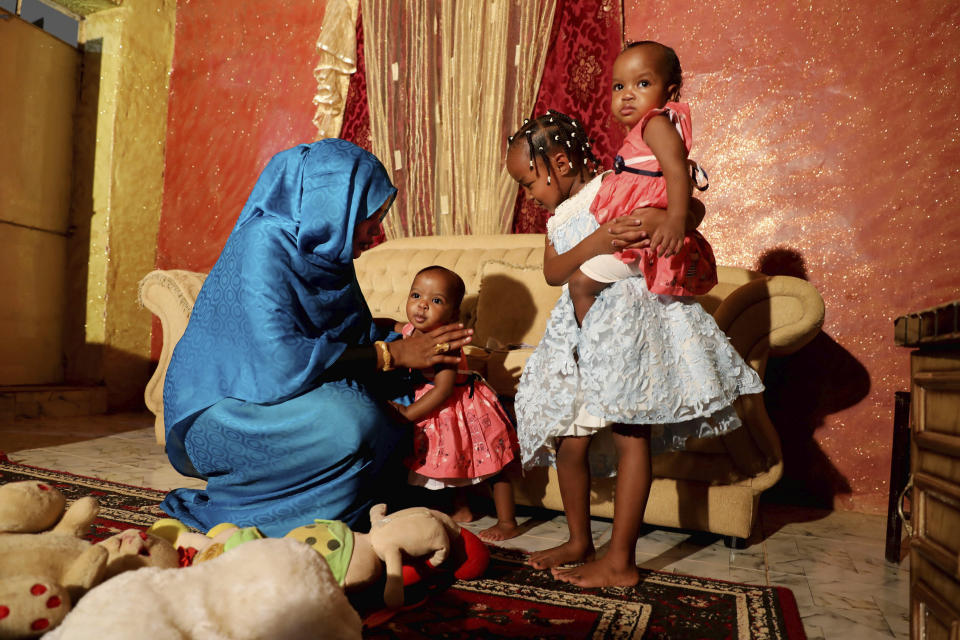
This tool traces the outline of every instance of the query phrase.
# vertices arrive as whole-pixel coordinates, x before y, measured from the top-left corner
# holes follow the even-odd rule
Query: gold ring
[[[439,354],[448,352],[450,350],[450,346],[449,342],[435,344],[434,349],[435,354]]]

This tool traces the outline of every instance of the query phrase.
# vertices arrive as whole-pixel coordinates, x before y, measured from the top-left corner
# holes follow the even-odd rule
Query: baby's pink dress
[[[460,486],[482,480],[498,473],[520,453],[515,429],[493,390],[479,376],[458,374],[453,393],[441,407],[414,424],[413,453],[404,462],[413,474],[451,486]],[[429,380],[415,390],[416,401],[434,387],[432,371],[424,370],[423,374]],[[402,333],[406,338],[413,333],[413,325],[409,323],[403,327]],[[466,358],[462,353],[458,368],[464,372],[467,367]],[[414,482],[431,488],[436,487],[436,483]]]
[[[668,102],[664,107],[650,110],[631,130],[620,149],[615,164],[615,173],[604,180],[590,210],[600,224],[630,214],[634,209],[644,207],[667,208],[667,185],[660,166],[652,151],[643,140],[643,130],[652,117],[663,114],[677,127],[688,154],[692,143],[692,129],[689,106],[684,103]],[[700,295],[709,291],[717,282],[716,264],[711,246],[699,232],[695,230],[685,233],[683,246],[677,254],[669,257],[660,257],[651,249],[631,249],[613,254],[627,264],[638,261],[645,278],[648,290],[654,293],[681,296]],[[631,174],[630,169],[644,171],[645,175]]]

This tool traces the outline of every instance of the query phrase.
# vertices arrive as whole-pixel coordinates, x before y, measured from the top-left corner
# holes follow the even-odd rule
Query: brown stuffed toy
[[[347,594],[357,594],[377,586],[386,573],[381,601],[392,611],[404,605],[404,586],[421,580],[426,574],[434,571],[449,572],[457,579],[472,579],[481,576],[489,563],[489,550],[473,533],[462,528],[444,513],[423,507],[407,508],[388,515],[384,504],[378,504],[370,509],[371,530],[367,533],[354,532],[345,522],[322,520],[295,528],[283,537],[302,541],[323,556],[330,568],[334,578]],[[188,564],[199,564],[213,559],[239,545],[263,537],[254,527],[239,528],[229,523],[218,524],[205,535],[191,531],[186,525],[175,519],[163,519],[154,523],[147,532],[163,537],[177,547],[183,557],[191,558]]]
[[[376,583],[385,574],[383,601],[388,609],[396,609],[404,605],[404,586],[420,579],[425,569],[437,568],[450,572],[458,579],[472,579],[482,575],[489,561],[489,550],[473,533],[462,528],[444,513],[423,507],[406,508],[388,515],[384,504],[378,504],[370,509],[371,530],[367,534],[352,532],[343,523],[322,521],[296,528],[285,536],[306,542],[326,558],[338,580],[348,593],[360,591]],[[335,557],[342,550],[348,554],[340,560]]]
[[[76,501],[64,512],[66,501],[62,493],[51,485],[36,481],[23,481],[0,485],[0,574],[4,578],[0,586],[0,638],[26,638],[40,635],[59,624],[77,599],[102,580],[107,562],[108,551],[81,538],[96,516],[99,506],[94,498],[86,497]]]
[[[57,626],[81,596],[102,581],[122,571],[145,566],[177,566],[177,553],[168,542],[132,529],[95,544],[83,539],[99,510],[99,503],[92,497],[82,497],[65,510],[66,500],[62,493],[50,484],[37,481],[22,481],[0,485],[0,590],[0,639],[18,639],[38,636]]]

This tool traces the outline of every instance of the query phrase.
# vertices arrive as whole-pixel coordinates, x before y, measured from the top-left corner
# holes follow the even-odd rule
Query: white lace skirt
[[[552,311],[543,338],[524,367],[515,402],[523,467],[554,465],[556,437],[584,430],[582,411],[596,418],[594,430],[600,435],[591,446],[591,472],[598,476],[614,475],[617,461],[609,441],[609,423],[652,425],[652,453],[683,449],[688,438],[718,436],[742,425],[731,403],[739,396],[764,390],[758,374],[739,356],[713,319],[694,299],[650,294],[641,276],[618,281],[603,291],[585,318],[583,328],[578,328],[566,288]]]

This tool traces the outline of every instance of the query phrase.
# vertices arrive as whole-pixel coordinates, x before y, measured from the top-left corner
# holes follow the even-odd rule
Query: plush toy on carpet
[[[445,572],[458,579],[473,579],[482,575],[489,563],[489,550],[472,532],[461,527],[447,515],[439,511],[422,507],[407,508],[388,515],[384,504],[378,504],[370,509],[371,530],[366,534],[353,532],[341,522],[321,521],[292,530],[287,536],[305,541],[326,558],[331,565],[343,566],[341,583],[348,593],[361,591],[376,583],[384,575],[383,602],[388,609],[397,609],[405,604],[404,587],[418,582],[430,573]]]
[[[183,568],[145,568],[120,574],[89,591],[63,621],[45,640],[127,640],[131,638],[149,638],[153,640],[210,639],[250,640],[268,638],[291,640],[311,640],[320,637],[336,640],[360,640],[362,622],[321,557],[305,545],[293,540],[264,538],[250,541],[209,561]]]
[[[125,570],[147,566],[176,566],[176,552],[168,542],[136,530],[127,531],[96,544],[83,539],[99,510],[99,505],[93,497],[83,497],[66,509],[66,497],[51,484],[35,481],[22,481],[0,485],[0,640],[35,637],[57,626],[81,596],[103,580]]]
[[[369,533],[354,532],[344,522],[319,520],[292,530],[284,537],[299,540],[312,548],[325,559],[335,579],[359,609],[366,609],[358,603],[368,604],[369,591],[383,583],[382,592],[370,606],[374,611],[385,606],[387,610],[396,610],[405,603],[404,588],[438,574],[447,574],[457,579],[473,579],[483,574],[489,562],[489,550],[471,531],[462,528],[444,513],[421,507],[408,508],[386,515],[386,505],[378,504],[370,510],[371,529]],[[181,557],[199,565],[244,543],[262,537],[254,527],[238,528],[229,524],[218,525],[205,536],[191,531],[185,524],[173,519],[163,519],[155,523],[148,532],[164,537],[177,547]],[[378,613],[373,619],[382,621],[384,615]]]

